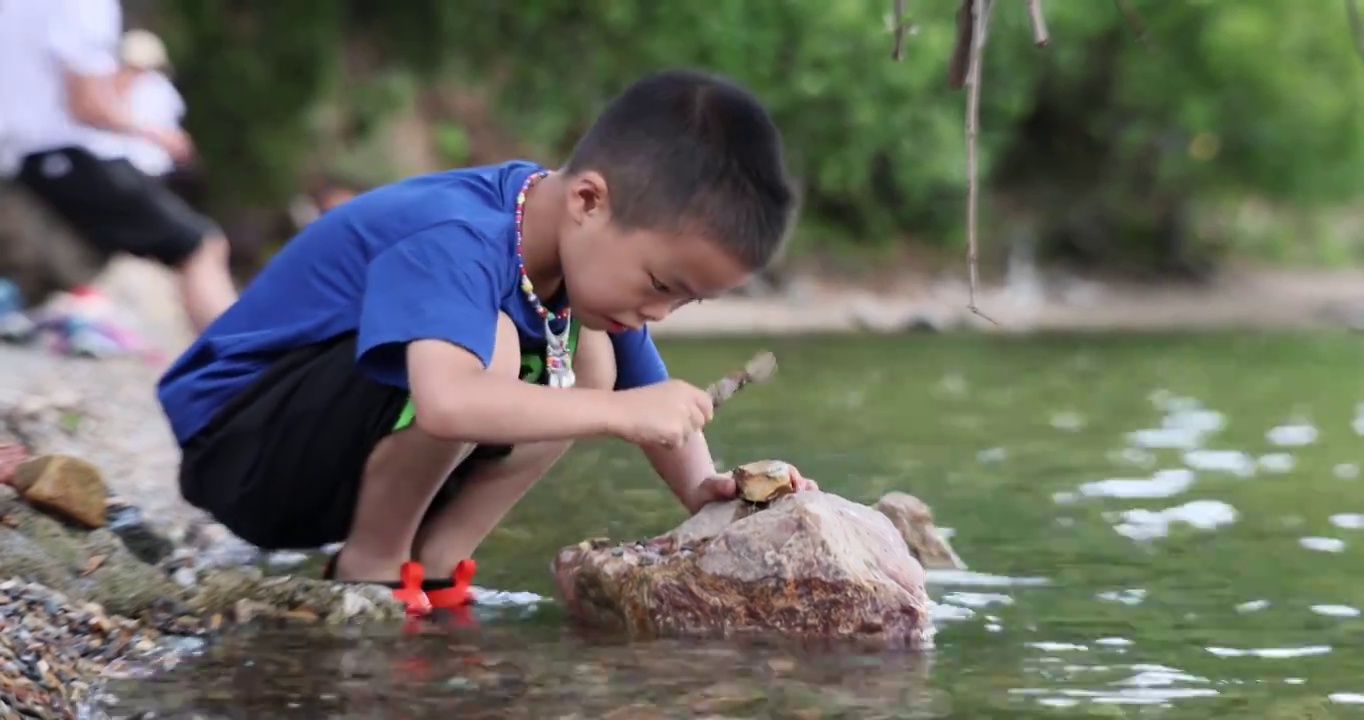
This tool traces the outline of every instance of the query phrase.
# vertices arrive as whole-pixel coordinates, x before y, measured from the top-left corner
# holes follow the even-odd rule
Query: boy
[[[797,203],[783,168],[779,132],[754,97],[723,79],[674,70],[644,77],[616,98],[579,143],[565,169],[553,173],[523,161],[418,176],[359,196],[318,217],[282,249],[231,307],[174,364],[159,383],[159,397],[183,451],[180,485],[184,496],[248,541],[265,548],[310,547],[345,540],[326,575],[337,580],[396,584],[415,565],[436,578],[413,603],[463,604],[456,571],[515,503],[578,437],[611,434],[641,446],[659,475],[689,511],[734,494],[733,478],[717,476],[701,430],[713,413],[707,393],[668,376],[644,323],[661,320],[679,306],[733,289],[774,257],[785,237]]]

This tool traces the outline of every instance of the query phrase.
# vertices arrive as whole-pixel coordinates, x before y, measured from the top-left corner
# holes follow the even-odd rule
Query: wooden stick
[[[765,382],[775,374],[777,367],[775,356],[770,352],[765,351],[755,356],[741,369],[727,375],[709,386],[707,390],[713,401],[713,407],[717,408],[734,396],[738,390],[749,384]]]

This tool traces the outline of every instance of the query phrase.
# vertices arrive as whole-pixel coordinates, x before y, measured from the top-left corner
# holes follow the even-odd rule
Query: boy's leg
[[[406,401],[407,391],[377,383],[355,370],[356,337],[352,333],[286,352],[220,408],[210,422],[182,446],[179,483],[183,497],[248,542],[265,550],[309,549],[344,540],[353,515],[364,467],[374,447],[390,432]]]
[[[389,582],[397,580],[430,499],[468,450],[464,444],[436,439],[413,427],[394,433],[409,398],[405,389],[382,385],[356,371],[354,333],[288,352],[224,405],[206,427],[183,446],[179,485],[186,500],[207,512],[246,541],[264,549],[312,549],[343,540],[348,544],[334,569],[337,579]],[[493,370],[515,378],[518,368],[516,327],[505,317],[499,319]]]
[[[428,578],[449,578],[458,562],[473,555],[474,550],[510,510],[565,452],[572,443],[566,441],[523,444],[513,448],[510,454],[497,460],[481,461],[470,467],[451,500],[431,514],[421,529],[413,555],[423,564]],[[578,388],[612,389],[617,378],[612,343],[605,333],[581,329],[575,354],[574,366]]]
[[[335,578],[395,581],[401,564],[412,558],[412,550],[421,522],[433,500],[461,462],[473,451],[475,444],[439,439],[426,433],[412,424],[379,441],[366,464],[346,544],[335,560]],[[493,356],[489,371],[515,379],[520,367],[520,342],[515,326],[508,316],[500,313]]]

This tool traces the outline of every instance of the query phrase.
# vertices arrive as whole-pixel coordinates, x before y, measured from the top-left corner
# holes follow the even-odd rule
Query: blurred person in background
[[[189,136],[164,114],[162,101],[149,101],[136,113],[119,90],[122,53],[132,52],[136,62],[145,63],[160,44],[135,34],[131,43],[122,43],[122,8],[117,0],[5,0],[0,3],[0,107],[4,107],[4,153],[0,169],[48,205],[87,242],[105,252],[124,252],[158,261],[176,271],[185,310],[196,334],[236,300],[236,291],[227,268],[229,251],[226,239],[212,221],[193,210],[158,177],[139,168],[149,160],[148,146],[157,148],[174,163],[187,162],[193,150]],[[155,79],[140,93],[156,97]],[[68,330],[84,332],[91,328],[77,323]],[[75,295],[88,294],[88,290],[77,288]]]
[[[115,80],[117,90],[124,99],[134,120],[150,125],[180,127],[188,107],[171,77],[173,71],[165,45],[157,35],[144,29],[131,29],[124,34],[120,51],[122,66]],[[127,138],[129,160],[145,173],[159,178],[192,207],[203,210],[202,177],[194,157],[178,162],[157,144],[138,138]]]
[[[353,181],[341,174],[324,174],[311,184],[310,188],[294,197],[290,204],[288,211],[295,230],[300,230],[325,213],[363,193],[367,189],[362,183]]]
[[[122,98],[133,121],[142,125],[180,129],[186,108],[183,98],[167,74],[170,70],[169,58],[164,44],[158,36],[144,29],[133,29],[124,33],[120,46],[120,67],[113,79],[116,92]],[[111,138],[121,142],[127,159],[147,175],[164,179],[180,165],[162,145],[144,138],[110,133]]]

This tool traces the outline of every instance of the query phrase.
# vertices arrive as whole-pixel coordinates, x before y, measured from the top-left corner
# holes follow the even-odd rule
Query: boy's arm
[[[641,448],[655,471],[689,512],[693,514],[709,501],[724,498],[726,478],[716,476],[714,462],[704,434],[697,431],[688,442],[676,447],[645,446]],[[646,327],[636,330],[611,334],[616,359],[617,375],[616,389],[623,390],[668,380],[667,369]],[[734,494],[732,479],[727,485],[729,498]],[[719,488],[714,487],[717,480],[720,484]]]
[[[444,222],[399,241],[372,260],[367,271],[357,343],[357,361],[361,370],[382,383],[410,388],[418,427],[436,437],[472,442],[509,444],[568,439],[605,433],[612,429],[611,392],[577,389],[568,392],[537,386],[489,373],[496,341],[503,270],[506,263],[501,248],[460,223]]]
[[[733,498],[735,492],[732,479],[716,475],[714,461],[704,434],[698,431],[684,444],[678,447],[648,446],[641,448],[655,471],[687,510],[689,514],[694,514],[711,501]]]
[[[407,345],[406,357],[416,425],[435,437],[478,443],[511,445],[556,440],[567,440],[610,433],[612,429],[610,391],[581,389],[563,390],[522,382],[513,377],[489,373],[474,355],[464,348],[445,340],[421,339]]]
[[[640,447],[654,469],[690,514],[694,514],[710,502],[731,500],[737,495],[733,475],[717,473],[707,440],[702,432],[696,432],[687,443],[675,447],[645,446]],[[656,347],[646,329],[611,335],[617,363],[617,389],[622,390],[663,381],[669,376]],[[796,491],[814,491],[820,489],[816,482],[805,477],[793,466],[791,470]]]

